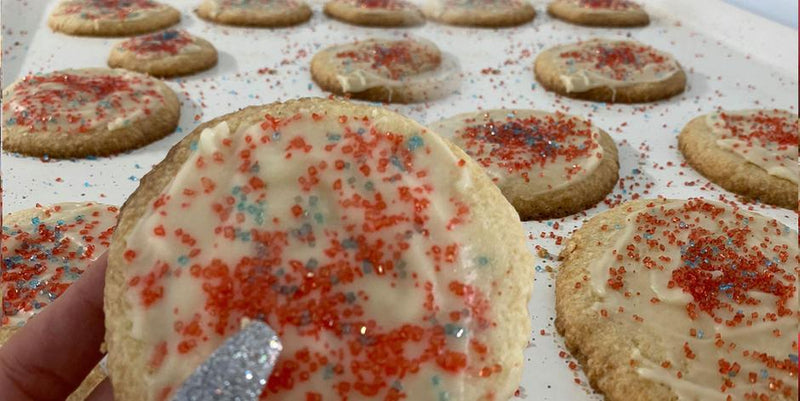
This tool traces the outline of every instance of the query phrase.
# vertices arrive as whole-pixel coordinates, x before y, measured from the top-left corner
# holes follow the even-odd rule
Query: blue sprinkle
[[[354,303],[357,299],[355,293],[351,292],[347,292],[345,296],[346,296],[346,301],[349,305],[350,304]]]
[[[408,140],[407,147],[409,151],[414,151],[420,147],[424,146],[424,142],[422,138],[418,135],[414,135]]]
[[[41,222],[39,218],[37,217],[35,217],[31,219],[31,222],[33,225],[38,227]]]
[[[176,38],[178,35],[178,31],[172,30],[168,31],[166,31],[161,35],[164,40],[170,40]]]
[[[189,261],[189,260],[188,256],[184,255],[181,255],[178,259],[178,263],[181,265],[186,265]]]
[[[137,181],[138,179],[139,178],[133,175],[132,175],[127,178],[131,181]]]
[[[488,264],[489,263],[489,259],[487,257],[483,256],[479,256],[477,259],[478,264],[482,266],[484,266]]]
[[[373,266],[371,262],[367,260],[363,260],[365,261],[362,261],[362,270],[364,274],[369,274],[372,272]]]
[[[195,140],[190,142],[190,150],[195,151],[198,149],[198,142]]]
[[[697,332],[696,336],[698,339],[702,339],[704,337],[704,333],[703,330],[697,330]]]

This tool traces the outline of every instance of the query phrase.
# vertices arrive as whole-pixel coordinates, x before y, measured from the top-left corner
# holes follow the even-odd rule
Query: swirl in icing
[[[746,110],[742,111],[721,111],[707,115],[706,123],[716,144],[721,148],[737,154],[753,164],[761,168],[771,175],[788,180],[798,184],[798,138],[800,134],[800,126],[797,115],[781,110]]]
[[[2,231],[2,265],[0,285],[0,297],[2,301],[2,315],[0,326],[20,326],[63,293],[94,261],[108,249],[115,225],[118,211],[116,207],[91,203],[63,203],[48,207],[38,206],[34,209],[20,212],[6,216]]]
[[[152,0],[63,0],[58,6],[52,15],[57,16],[69,16],[89,20],[117,20],[121,21],[142,19],[147,18],[166,9],[168,6]]]
[[[556,47],[548,52],[551,63],[557,68],[560,80],[564,83],[567,92],[584,92],[597,87],[605,87],[616,88],[633,84],[666,80],[680,71],[680,67],[671,55],[635,41],[615,41],[594,39],[584,42]]]
[[[3,115],[3,128],[14,126],[25,127],[29,133],[56,133],[79,134],[86,133],[101,127],[111,130],[122,128],[137,120],[146,118],[155,108],[166,106],[166,100],[156,80],[145,75],[118,69],[87,68],[78,70],[65,70],[42,74],[28,75],[4,90],[2,107]]]
[[[200,46],[196,44],[195,38],[185,30],[173,29],[169,29],[163,31],[135,37],[122,42],[118,46],[119,51],[126,51],[134,53],[137,59],[158,59],[166,57],[193,53],[201,50]]]
[[[490,110],[477,117],[475,113],[462,114],[434,124],[433,129],[449,138],[482,166],[495,183],[502,187],[507,183],[522,182],[533,192],[542,193],[566,186],[591,174],[599,164],[605,152],[599,143],[599,133],[590,122],[559,113],[549,113],[526,110]]]
[[[231,131],[225,122],[204,130],[178,173],[150,206],[126,240],[125,261],[133,336],[149,348],[152,374],[145,379],[152,390],[146,399],[164,399],[246,318],[262,318],[280,334],[285,348],[261,399],[402,399],[408,397],[463,399],[464,380],[482,380],[503,371],[495,352],[515,352],[492,344],[494,290],[508,284],[478,278],[507,262],[507,256],[490,245],[475,241],[485,225],[473,221],[469,207],[462,201],[472,188],[471,174],[440,138],[420,128],[415,134],[400,134],[386,128],[392,119],[386,114],[351,116],[304,112],[279,119],[268,114],[259,122]],[[187,220],[187,215],[208,217]]]
[[[338,46],[331,49],[334,53],[333,60],[337,73],[336,77],[345,92],[359,92],[376,87],[395,87],[404,86],[416,88],[427,93],[426,97],[435,97],[435,93],[451,91],[451,83],[458,83],[456,76],[460,70],[454,58],[440,52],[437,46],[428,40],[420,39],[388,40],[371,39],[356,43]]]
[[[617,230],[615,244],[590,267],[593,292],[601,298],[593,307],[602,318],[639,324],[651,338],[655,348],[635,349],[630,361],[640,376],[670,387],[680,400],[755,400],[797,397],[798,272],[800,267],[797,245],[798,233],[778,221],[723,204],[696,199],[687,201],[655,201],[630,211],[623,225],[613,227],[603,226],[603,230]],[[659,350],[663,350],[662,359],[652,357]]]

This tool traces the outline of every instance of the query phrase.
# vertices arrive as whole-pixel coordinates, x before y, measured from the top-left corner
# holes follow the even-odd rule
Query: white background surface
[[[735,5],[741,8],[755,13],[796,29],[798,25],[798,0],[724,0],[727,2]]]
[[[250,29],[217,26],[198,19],[191,11],[198,1],[163,0],[183,11],[182,27],[211,41],[220,51],[220,64],[208,72],[168,82],[182,100],[182,114],[179,131],[146,147],[114,157],[89,160],[43,162],[39,159],[3,154],[2,163],[4,213],[29,207],[37,203],[90,200],[120,205],[138,184],[138,179],[163,158],[169,148],[201,122],[248,105],[307,96],[327,96],[311,80],[307,67],[315,51],[326,46],[372,35],[395,36],[410,34],[428,38],[460,59],[464,73],[459,92],[429,104],[388,107],[424,123],[480,108],[532,108],[564,111],[589,118],[612,135],[620,149],[621,181],[605,203],[615,203],[638,197],[701,197],[739,202],[737,198],[705,180],[685,164],[677,148],[677,134],[692,117],[721,107],[732,109],[763,107],[785,108],[797,113],[798,99],[797,32],[715,0],[657,0],[645,2],[654,22],[649,27],[638,29],[596,29],[573,26],[546,16],[544,1],[533,2],[539,14],[533,22],[518,28],[497,30],[459,28],[430,23],[417,28],[383,30],[350,26],[325,17],[316,3],[312,22],[284,30]],[[594,37],[633,38],[674,54],[687,71],[689,86],[685,94],[663,102],[641,105],[609,105],[562,98],[543,90],[534,80],[531,66],[538,52],[552,45]],[[81,38],[52,33],[44,23],[54,0],[3,0],[3,87],[25,74],[67,68],[103,66],[114,39]],[[537,258],[534,295],[529,307],[533,326],[519,398],[542,400],[578,400],[603,398],[592,393],[579,369],[575,367],[553,325],[553,272],[559,267],[554,257]],[[542,248],[557,256],[566,237],[583,221],[608,207],[602,204],[586,212],[560,220],[525,223],[532,252]],[[752,204],[752,208],[797,227],[796,213]]]

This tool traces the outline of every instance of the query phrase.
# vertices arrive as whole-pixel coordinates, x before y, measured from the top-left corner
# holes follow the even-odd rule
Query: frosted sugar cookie
[[[536,79],[547,89],[565,96],[581,99],[604,102],[634,103],[649,102],[668,98],[683,92],[686,85],[686,76],[679,64],[671,55],[635,41],[616,41],[601,39],[594,39],[584,42],[557,46],[543,52],[536,58],[534,69]]]
[[[679,136],[679,146],[690,165],[711,181],[732,192],[785,208],[796,210],[798,201],[798,138],[800,131],[797,115],[783,110],[745,110],[741,111],[719,111],[698,117],[689,122]]]
[[[192,35],[184,30],[170,29],[156,33],[135,37],[124,41],[113,47],[108,60],[108,65],[113,68],[124,68],[129,70],[141,72],[160,77],[168,77],[186,75],[206,70],[216,65],[218,56],[216,50],[211,43],[201,38]]]
[[[225,338],[237,332],[244,318],[263,319],[278,332],[285,347],[261,398],[266,400],[331,399],[506,400],[517,390],[530,327],[526,306],[532,284],[532,260],[516,213],[478,166],[465,154],[415,122],[385,109],[322,99],[308,99],[244,109],[201,125],[170,152],[169,156],[143,179],[139,188],[126,202],[111,246],[106,286],[107,345],[116,400],[167,400],[176,388]]]
[[[428,40],[417,39],[390,40],[386,39],[371,39],[349,44],[331,46],[315,54],[311,62],[311,72],[313,80],[323,89],[337,94],[365,100],[398,103],[409,103],[436,99],[450,94],[458,88],[460,70],[457,60],[448,54],[440,52],[437,46]]]
[[[213,22],[230,25],[266,27],[282,27],[296,25],[308,21],[313,13],[311,9],[303,0],[203,0],[196,12],[202,18]]]
[[[0,252],[2,259],[2,269],[0,273],[0,303],[2,310],[0,317],[0,347],[21,327],[31,318],[61,295],[94,261],[108,249],[116,221],[118,208],[86,201],[86,203],[61,203],[46,207],[38,205],[34,208],[8,214],[3,219]],[[77,390],[69,397],[67,401],[82,401],[105,376],[96,368]]]
[[[180,22],[180,13],[174,8],[162,3],[151,0],[61,0],[51,14],[48,20],[48,24],[53,30],[72,35],[105,36],[121,36],[134,35],[159,30]]]
[[[637,400],[723,401],[732,400],[796,400],[798,396],[798,315],[798,272],[800,268],[796,232],[778,221],[725,204],[696,199],[692,200],[643,200],[620,205],[591,219],[573,235],[562,254],[563,263],[558,272],[556,291],[557,328],[565,337],[567,345],[581,362],[592,385],[610,401]]]
[[[174,132],[178,123],[180,105],[174,92],[162,82],[145,75],[120,69],[87,68],[29,75],[13,83],[3,91],[3,110],[2,133],[4,150],[32,156],[47,156],[57,158],[103,156],[138,148]]]
[[[424,22],[424,16],[417,6],[405,0],[331,0],[325,4],[324,11],[327,15],[345,22],[357,25],[383,27],[396,27],[420,25]]]
[[[555,17],[565,21],[581,25],[592,26],[617,27],[630,27],[645,26],[649,24],[649,16],[639,4],[628,0],[554,0],[548,6],[548,13]]]
[[[424,7],[423,11],[428,18],[439,22],[453,25],[495,28],[515,26],[529,22],[534,19],[536,12],[529,2],[524,0],[428,0]]]
[[[530,110],[490,110],[460,114],[430,125],[432,130],[450,139],[483,167],[492,180],[516,209],[523,220],[560,217],[581,211],[601,201],[613,188],[618,178],[619,165],[616,146],[609,135],[585,120],[564,114]]]

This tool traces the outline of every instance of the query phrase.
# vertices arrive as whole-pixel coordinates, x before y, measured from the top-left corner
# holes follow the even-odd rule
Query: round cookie
[[[140,34],[159,30],[180,22],[180,13],[173,7],[151,0],[61,0],[50,15],[48,22],[49,27],[55,31],[71,35],[102,36],[123,36]]]
[[[422,10],[428,19],[451,25],[496,28],[518,26],[529,22],[535,18],[536,13],[534,8],[526,0],[427,0]]]
[[[701,200],[659,200],[635,201],[618,206],[591,219],[572,236],[563,252],[556,285],[556,327],[565,336],[566,344],[581,363],[593,387],[604,394],[607,401],[648,400],[796,400],[798,395],[797,335],[798,275],[800,260],[797,249],[797,232],[779,222],[729,205]]]
[[[371,39],[349,44],[335,45],[322,50],[312,57],[310,72],[314,81],[324,90],[358,99],[380,102],[395,103],[410,103],[432,100],[446,96],[456,90],[460,81],[460,70],[457,60],[448,54],[440,52],[437,46],[428,40],[417,39],[390,40],[386,39]]]
[[[163,82],[145,75],[120,69],[87,68],[29,75],[13,83],[3,91],[2,145],[4,150],[32,156],[46,156],[56,158],[103,156],[138,148],[172,133],[178,125],[180,105],[175,93]]]
[[[709,180],[732,192],[770,204],[793,210],[797,210],[798,188],[798,139],[800,135],[800,126],[797,114],[779,110],[745,110],[741,111],[720,111],[697,117],[688,123],[678,137],[679,148],[690,165]]]
[[[2,275],[0,282],[0,305],[2,309],[0,316],[0,347],[32,317],[62,294],[94,261],[108,249],[116,221],[118,211],[116,207],[89,202],[81,203],[61,203],[46,207],[38,205],[34,208],[4,215],[1,237]],[[67,400],[76,401],[85,399],[97,384],[106,376],[96,367],[83,383]]]
[[[649,25],[650,20],[648,15],[639,4],[628,0],[553,0],[548,6],[548,13],[556,18],[579,25],[605,27],[637,27]]]
[[[404,0],[331,0],[325,3],[324,10],[325,14],[341,21],[357,25],[381,27],[399,27],[420,25],[425,21],[424,16],[419,8],[414,4]]]
[[[227,25],[265,27],[283,27],[296,25],[308,21],[312,15],[312,9],[302,0],[203,0],[196,12],[200,17],[209,21]]]
[[[671,55],[635,41],[616,41],[601,39],[594,39],[585,42],[556,46],[541,53],[536,59],[534,66],[535,78],[547,89],[568,97],[601,102],[634,103],[651,102],[668,98],[684,92],[686,84],[686,75],[678,63]]]
[[[306,99],[247,108],[203,124],[176,146],[145,178],[123,207],[110,252],[106,286],[108,363],[117,401],[165,399],[227,336],[238,331],[243,318],[261,318],[277,331],[285,346],[261,399],[456,399],[460,400],[509,399],[518,388],[530,326],[526,307],[532,285],[532,261],[517,214],[477,165],[461,151],[414,121],[384,109],[325,99]]]
[[[211,43],[203,39],[192,35],[184,30],[170,29],[164,31],[132,38],[122,42],[112,48],[108,61],[108,65],[113,68],[123,68],[159,77],[168,77],[186,75],[206,70],[216,65],[218,57],[217,52]]]
[[[588,208],[605,198],[617,182],[619,166],[617,148],[610,136],[587,121],[568,115],[531,110],[504,110],[500,109],[460,114],[429,125],[432,130],[451,140],[484,168],[488,175],[518,212],[522,220],[554,218],[573,214]]]

